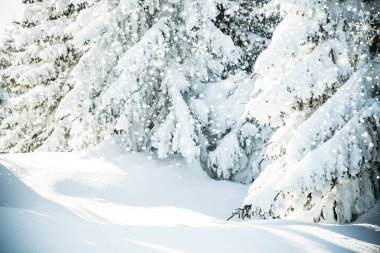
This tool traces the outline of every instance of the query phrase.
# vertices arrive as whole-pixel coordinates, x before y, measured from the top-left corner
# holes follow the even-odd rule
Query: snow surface
[[[234,208],[239,207],[248,189],[245,185],[224,181],[211,180],[197,164],[187,165],[184,160],[171,158],[163,161],[144,153],[126,154],[110,141],[87,153],[46,153],[8,154],[0,156],[0,253],[40,252],[170,252],[174,253],[189,252],[380,252],[380,203],[369,213],[360,217],[355,224],[343,225],[327,225],[307,223],[289,220],[256,220],[245,222],[225,221],[230,215]]]

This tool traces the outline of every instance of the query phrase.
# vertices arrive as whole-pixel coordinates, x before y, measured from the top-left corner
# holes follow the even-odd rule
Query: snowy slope
[[[9,154],[0,156],[0,253],[27,252],[174,252],[349,252],[380,252],[380,224],[362,224],[378,219],[379,206],[365,217],[359,217],[358,223],[344,226],[303,223],[289,220],[260,220],[245,222],[225,222],[232,210],[241,205],[240,201],[248,190],[246,186],[235,183],[211,180],[198,165],[187,166],[183,160],[173,160],[159,161],[147,154],[126,154],[111,145],[107,144],[98,149],[86,154],[70,153],[49,153]]]

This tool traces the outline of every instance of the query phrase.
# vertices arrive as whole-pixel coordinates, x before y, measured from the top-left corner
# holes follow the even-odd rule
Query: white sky
[[[20,19],[22,12],[23,8],[22,4],[22,0],[0,0],[0,40],[2,36],[3,36],[6,25],[16,19]]]

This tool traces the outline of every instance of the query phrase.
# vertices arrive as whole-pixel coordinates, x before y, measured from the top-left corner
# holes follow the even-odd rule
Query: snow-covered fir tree
[[[301,217],[318,222],[334,222],[343,223],[351,221],[374,205],[375,201],[379,196],[380,153],[380,88],[379,84],[380,64],[378,49],[373,45],[378,39],[379,25],[379,6],[377,1],[308,1],[289,0],[273,2],[278,4],[284,16],[283,20],[276,28],[269,46],[259,57],[255,64],[254,72],[259,76],[247,109],[247,116],[277,129],[268,142],[265,157],[273,162],[263,171],[252,185],[240,215],[244,217]]]
[[[16,50],[14,46],[14,40],[13,38],[15,33],[17,33],[18,29],[17,24],[13,23],[7,28],[2,32],[4,33],[3,38],[0,39],[0,73],[10,66],[14,60],[15,56],[15,52]],[[7,89],[8,85],[6,83],[0,82],[0,124],[5,117],[3,108],[8,98],[7,95]]]
[[[200,0],[196,1],[110,0],[88,1],[70,0],[49,0],[45,1],[28,1],[20,32],[15,37],[16,61],[1,74],[4,85],[9,91],[10,97],[3,109],[6,115],[1,127],[0,148],[2,152],[20,152],[37,150],[81,150],[95,145],[112,135],[128,150],[154,150],[161,159],[179,153],[189,162],[200,160],[204,168],[212,177],[250,182],[260,173],[259,159],[263,144],[271,132],[271,127],[258,125],[256,121],[243,117],[244,110],[254,83],[251,66],[258,55],[268,44],[274,26],[278,19],[278,9],[268,6],[265,1],[220,1]],[[266,19],[271,26],[261,25]]]
[[[79,59],[78,54],[70,42],[70,36],[65,33],[64,28],[74,21],[74,16],[87,4],[72,5],[59,9],[55,8],[51,2],[33,1],[23,1],[27,4],[22,22],[8,43],[11,49],[12,64],[1,72],[1,84],[7,95],[7,101],[2,108],[4,119],[1,125],[1,136],[0,143],[1,151],[19,151],[23,152],[32,151],[39,147],[54,129],[54,114],[61,99],[70,89],[66,79],[73,65]]]

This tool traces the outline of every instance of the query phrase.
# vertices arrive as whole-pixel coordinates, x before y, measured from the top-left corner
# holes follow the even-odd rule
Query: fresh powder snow
[[[137,153],[126,154],[123,150],[107,141],[96,149],[86,153],[49,153],[41,152],[25,154],[9,154],[0,156],[0,181],[1,185],[0,214],[1,225],[0,251],[4,253],[23,252],[165,252],[324,252],[373,252],[380,251],[379,204],[368,214],[359,218],[357,223],[348,225],[320,225],[291,220],[259,220],[247,222],[226,221],[232,209],[239,205],[247,190],[247,186],[225,181],[216,181],[209,178],[199,165],[188,166],[183,159],[169,160],[159,160],[154,155]]]

